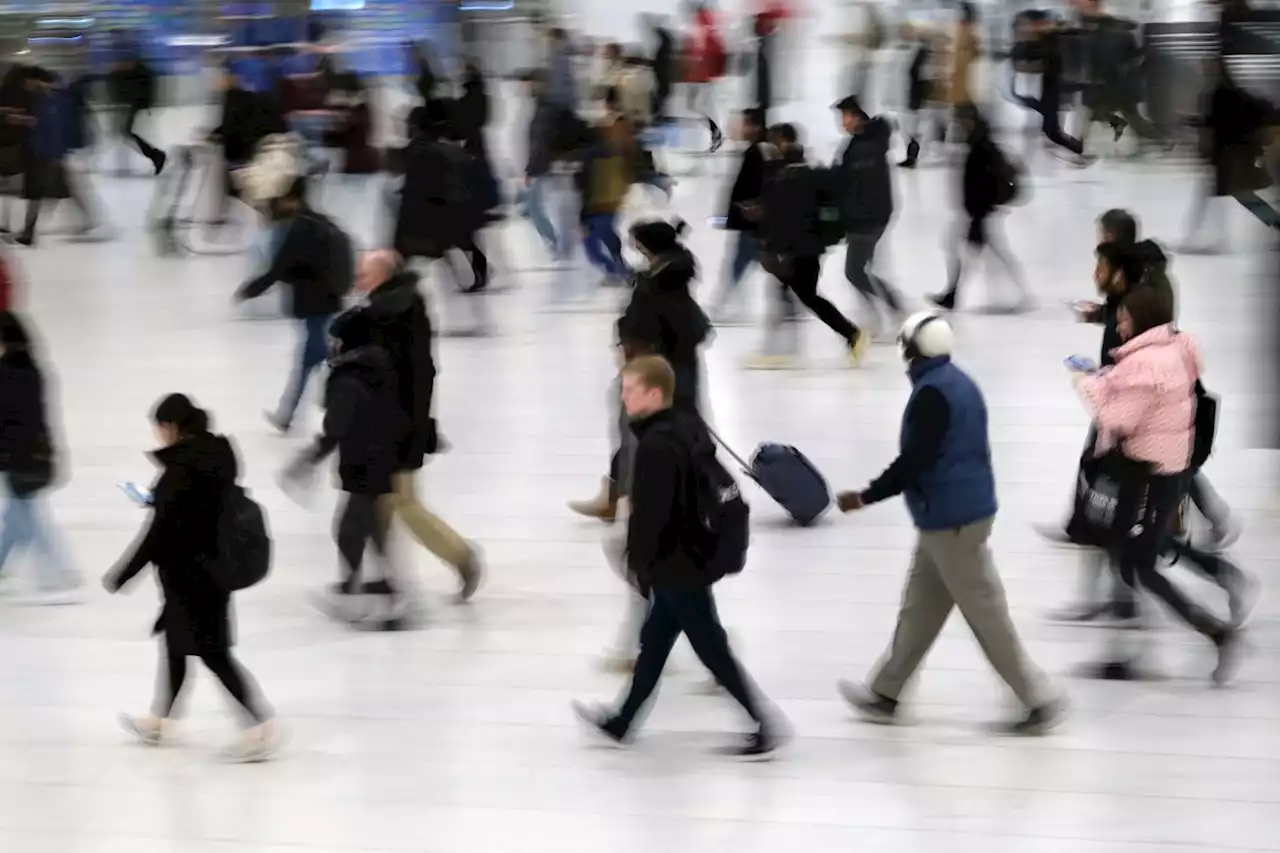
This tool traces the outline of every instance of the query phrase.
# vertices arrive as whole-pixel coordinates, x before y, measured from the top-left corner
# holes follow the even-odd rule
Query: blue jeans
[[[8,497],[1,517],[3,526],[0,530],[0,573],[12,553],[28,547],[35,558],[32,563],[37,572],[36,584],[43,591],[58,591],[78,586],[81,574],[72,567],[69,556],[59,541],[46,515],[42,512],[44,505],[39,495],[19,499],[8,490],[7,478],[0,476]]]
[[[622,244],[616,229],[616,214],[599,214],[587,217],[584,223],[585,228],[584,249],[589,260],[609,276],[615,278],[626,277],[627,270],[622,254]]]
[[[312,373],[325,362],[328,356],[328,342],[327,331],[332,318],[328,314],[304,318],[298,321],[302,328],[303,339],[296,368],[282,399],[276,417],[278,424],[283,427],[291,425]]]
[[[563,259],[568,254],[565,250],[570,238],[567,233],[559,234],[557,228],[548,212],[548,203],[559,205],[561,200],[548,197],[557,192],[556,178],[552,176],[543,176],[534,179],[530,184],[526,198],[526,214],[551,253],[558,260]]]

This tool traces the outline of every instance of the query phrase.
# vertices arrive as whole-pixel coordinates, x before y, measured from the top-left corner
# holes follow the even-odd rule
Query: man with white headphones
[[[1006,734],[1039,735],[1051,730],[1065,714],[1065,702],[1050,691],[1046,678],[1029,663],[1010,617],[1003,587],[987,547],[997,509],[985,400],[975,381],[951,361],[953,333],[948,323],[936,314],[917,313],[906,319],[898,339],[913,388],[904,412],[898,458],[864,490],[838,494],[840,510],[848,513],[901,494],[919,533],[892,643],[867,686],[841,681],[838,688],[847,702],[866,720],[886,724],[896,720],[900,695],[940,633],[954,606],[958,607],[991,664],[1025,707],[1024,714],[998,728]]]

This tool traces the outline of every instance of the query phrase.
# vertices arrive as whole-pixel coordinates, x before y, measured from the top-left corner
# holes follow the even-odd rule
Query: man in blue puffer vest
[[[951,361],[953,333],[949,325],[937,316],[922,312],[907,319],[898,338],[913,388],[904,412],[898,458],[864,491],[839,493],[839,507],[846,513],[902,494],[919,534],[891,646],[867,686],[841,681],[840,693],[860,715],[872,722],[889,723],[896,719],[900,695],[940,633],[954,606],[959,608],[991,664],[1025,707],[1025,713],[999,728],[1007,734],[1038,735],[1052,729],[1063,717],[1066,703],[1049,691],[1045,677],[1028,662],[1010,616],[1002,584],[993,564],[988,544],[997,509],[985,400],[973,379]]]

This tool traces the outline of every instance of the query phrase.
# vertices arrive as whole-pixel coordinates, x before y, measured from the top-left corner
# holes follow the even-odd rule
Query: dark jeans
[[[243,670],[227,648],[207,648],[200,652],[200,659],[243,711],[245,717],[254,724],[264,723],[271,714],[264,708],[256,686]],[[176,705],[186,684],[187,670],[187,656],[165,636],[166,680],[158,693],[153,712],[160,719],[170,719],[174,714]]]
[[[626,267],[622,257],[622,244],[616,229],[616,214],[598,214],[587,217],[584,223],[585,228],[584,249],[589,260],[609,276],[615,278],[620,278],[626,275]]]
[[[391,595],[394,591],[391,577],[384,576],[380,589],[374,589],[360,580],[366,546],[371,543],[379,559],[386,567],[387,537],[387,524],[379,509],[378,495],[349,494],[337,523],[336,540],[346,571],[342,586],[343,592],[350,594],[365,592],[379,592]]]
[[[888,283],[871,273],[870,268],[873,262],[877,245],[885,232],[885,226],[869,230],[855,231],[846,234],[847,249],[845,263],[845,275],[871,310],[878,315],[878,303],[882,302],[895,315],[901,313],[901,303],[896,293]]]
[[[1042,133],[1051,142],[1077,155],[1083,155],[1083,143],[1079,140],[1069,136],[1064,131],[1061,124],[1061,118],[1056,97],[1039,103],[1039,110],[1043,120],[1042,125]]]
[[[817,292],[821,271],[821,259],[817,257],[795,257],[790,264],[790,269],[780,279],[799,300],[825,324],[851,345],[858,333],[857,328],[831,303]]]
[[[304,394],[309,378],[316,369],[323,365],[328,356],[328,343],[327,332],[331,318],[328,314],[299,319],[303,337],[295,371],[283,396],[276,417],[278,425],[286,427],[291,424]]]
[[[621,735],[629,731],[655,691],[672,649],[682,633],[687,637],[694,652],[723,689],[731,695],[758,725],[764,726],[766,722],[758,704],[755,692],[729,646],[727,636],[720,622],[711,589],[707,587],[690,588],[657,587],[651,593],[648,613],[640,633],[640,648],[631,685],[610,725]]]
[[[734,253],[731,264],[730,276],[728,286],[735,289],[752,265],[757,262],[759,251],[759,244],[755,234],[749,231],[739,231],[737,234]]]

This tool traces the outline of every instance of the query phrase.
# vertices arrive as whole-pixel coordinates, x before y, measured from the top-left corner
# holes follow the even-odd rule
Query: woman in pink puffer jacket
[[[1075,373],[1073,381],[1099,430],[1094,453],[1102,455],[1119,448],[1128,459],[1150,464],[1145,505],[1136,534],[1125,541],[1116,555],[1122,580],[1134,592],[1141,587],[1164,601],[1175,613],[1214,644],[1219,659],[1213,674],[1214,683],[1223,684],[1233,676],[1238,656],[1238,631],[1196,604],[1158,571],[1158,558],[1185,491],[1187,470],[1193,445],[1196,403],[1194,388],[1202,368],[1199,350],[1192,337],[1174,328],[1172,290],[1140,285],[1125,298],[1119,313],[1119,332],[1124,344],[1112,351],[1116,364],[1092,373]],[[1116,615],[1133,618],[1134,599],[1131,595],[1118,603],[1126,612]],[[1106,665],[1128,667],[1129,661],[1115,661]]]

